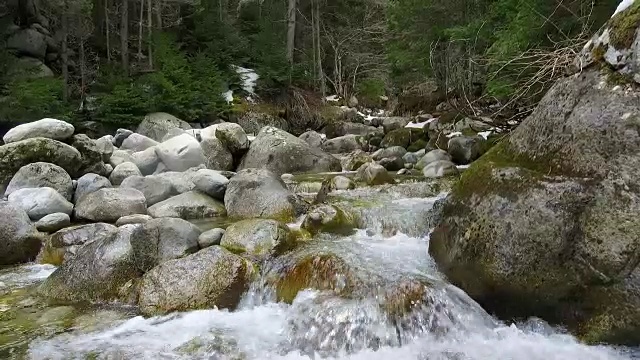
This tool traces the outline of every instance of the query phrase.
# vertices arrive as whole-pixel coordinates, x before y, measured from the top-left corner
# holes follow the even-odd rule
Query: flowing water
[[[149,359],[274,359],[453,360],[560,360],[636,359],[633,349],[583,345],[572,337],[536,319],[517,324],[508,324],[495,320],[462,291],[447,283],[428,254],[428,228],[432,226],[431,209],[442,196],[421,185],[400,185],[376,190],[364,189],[333,193],[331,201],[349,206],[360,215],[360,229],[348,236],[321,235],[304,245],[304,252],[337,254],[362,277],[377,285],[347,298],[324,292],[307,290],[299,293],[292,304],[277,303],[266,278],[278,275],[280,263],[276,260],[262,266],[263,276],[253,284],[235,312],[214,309],[195,311],[145,319],[137,315],[135,309],[109,305],[76,307],[43,305],[29,290],[53,271],[51,266],[27,265],[5,270],[0,275],[0,359],[106,359],[110,360]],[[380,305],[380,288],[410,281],[430,284],[424,304],[399,317],[390,317]]]

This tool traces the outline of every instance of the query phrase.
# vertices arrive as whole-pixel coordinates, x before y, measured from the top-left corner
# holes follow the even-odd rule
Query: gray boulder
[[[255,274],[252,263],[218,246],[212,246],[181,259],[170,260],[161,264],[145,274],[142,279],[139,290],[139,307],[141,312],[146,315],[161,314],[176,311],[182,311],[200,309],[208,309],[213,307],[235,309]]]
[[[425,168],[429,164],[438,161],[451,161],[452,159],[450,155],[445,151],[440,149],[436,149],[429,152],[424,155],[415,165],[415,169],[421,170]]]
[[[49,187],[54,189],[68,200],[72,200],[73,196],[73,187],[72,180],[68,173],[60,166],[53,164],[41,162],[37,162],[21,167],[13,177],[9,183],[5,191],[5,197],[17,190],[25,188],[30,188]]]
[[[80,218],[100,222],[114,222],[123,216],[137,214],[147,214],[146,200],[143,193],[135,189],[127,188],[103,188],[94,192],[85,195],[77,201],[75,211],[75,215]]]
[[[7,39],[6,48],[15,51],[19,54],[34,57],[40,59],[44,59],[47,51],[47,44],[45,35],[34,29],[26,28],[18,31],[13,34]]]
[[[414,165],[422,158],[415,153],[411,152],[407,152],[402,158],[404,163],[406,164],[410,164]]]
[[[54,233],[50,236],[38,257],[39,262],[58,266],[76,256],[78,250],[81,246],[90,242],[96,241],[112,235],[117,232],[117,228],[113,225],[102,223],[95,223],[79,226],[67,227]]]
[[[375,163],[366,163],[359,168],[354,180],[363,182],[369,185],[373,185],[392,184],[396,182],[393,178],[383,166]]]
[[[130,162],[125,162],[116,166],[112,172],[109,177],[110,182],[114,185],[119,185],[127,178],[133,176],[142,176],[141,172],[135,164]]]
[[[200,144],[204,154],[206,167],[209,169],[218,170],[234,170],[234,161],[232,153],[224,146],[220,140],[214,137],[207,137],[209,138],[204,138]]]
[[[428,178],[439,178],[450,175],[458,174],[459,172],[455,164],[449,161],[445,160],[439,160],[430,163],[424,167],[422,171],[424,176]]]
[[[142,275],[135,266],[130,239],[135,230],[139,225],[126,225],[118,228],[115,232],[87,243],[78,249],[76,256],[63,262],[45,281],[37,290],[41,295],[56,302],[107,302],[117,300],[130,304],[135,298],[133,282]]]
[[[204,232],[199,235],[198,240],[198,246],[202,249],[215,245],[219,245],[224,234],[225,234],[225,230],[220,228],[216,228]]]
[[[40,231],[51,233],[55,232],[68,226],[71,224],[70,216],[65,213],[54,213],[45,216],[38,220],[36,224],[36,228]]]
[[[249,149],[250,143],[244,130],[240,125],[233,123],[221,123],[216,127],[215,135],[230,152],[235,155],[241,155]]]
[[[279,175],[286,173],[321,172],[332,171],[340,171],[341,168],[339,160],[319,149],[311,147],[308,143],[282,130],[272,127],[264,127],[258,134],[252,143],[247,153],[240,163],[239,169],[246,169],[251,168],[266,169]]]
[[[372,154],[372,159],[378,161],[387,158],[394,158],[398,157],[402,158],[407,152],[407,150],[400,146],[394,146],[387,148],[378,150]]]
[[[44,138],[32,138],[20,141],[0,146],[0,188],[4,188],[19,169],[24,166],[32,163],[43,162],[54,164],[59,166],[72,176],[74,176],[79,168],[81,157],[79,152],[74,148],[66,144],[55,140]]]
[[[155,146],[159,144],[158,142],[150,138],[140,134],[136,133],[132,133],[124,139],[120,147],[121,150],[130,150],[133,152],[137,152],[145,150],[148,148]]]
[[[383,166],[386,170],[391,171],[397,171],[404,168],[405,167],[405,163],[402,157],[388,157],[384,158],[377,162],[379,165]]]
[[[195,186],[195,189],[216,199],[224,202],[224,196],[229,180],[218,172],[214,170],[202,169],[197,171],[192,180]]]
[[[202,193],[195,191],[191,191],[170,198],[161,202],[157,203],[149,208],[149,215],[155,218],[171,217],[185,219],[202,219],[225,216],[226,212],[224,204]]]
[[[327,152],[331,154],[349,153],[358,150],[362,150],[365,144],[364,140],[361,136],[357,135],[346,135],[338,137],[325,141],[322,145],[322,149]]]
[[[96,174],[90,173],[84,175],[78,179],[74,195],[73,200],[76,203],[85,195],[96,191],[103,188],[110,188],[112,185],[110,181],[105,177]]]
[[[125,129],[119,128],[121,129],[117,129],[116,133],[113,139],[113,145],[119,148],[120,146],[121,148],[122,144],[126,138],[133,134],[133,131],[126,129]]]
[[[280,117],[268,114],[251,111],[248,111],[238,117],[236,121],[245,131],[248,134],[258,134],[264,127],[269,126],[281,129],[285,131],[289,131],[289,126],[288,121]]]
[[[19,207],[7,202],[0,200],[0,265],[10,265],[29,261],[34,259],[38,253],[41,247],[41,239],[35,227],[31,222],[26,212]]]
[[[169,181],[172,185],[177,193],[180,194],[191,191],[195,189],[195,185],[193,180],[198,170],[202,168],[197,167],[188,170],[184,172],[176,172],[170,171],[157,174],[152,176]]]
[[[110,135],[107,135],[95,140],[95,144],[98,151],[101,155],[103,162],[108,163],[113,153],[114,149],[113,140],[114,142],[114,137]]]
[[[173,171],[184,171],[190,168],[204,164],[206,161],[204,154],[199,142],[191,136],[187,134],[183,134],[170,139],[160,144],[156,148],[156,153],[168,170]]]
[[[59,120],[46,118],[40,120],[19,125],[9,130],[3,137],[5,144],[13,143],[19,141],[34,138],[46,138],[56,140],[65,140],[71,138],[75,130],[72,124]]]
[[[25,188],[17,190],[11,193],[8,198],[9,202],[23,209],[31,219],[38,220],[50,214],[59,213],[71,214],[73,210],[73,204],[68,201],[54,189],[49,187],[42,187],[40,188]]]
[[[143,151],[137,152],[131,154],[131,162],[135,164],[140,171],[144,176],[153,174],[157,168],[160,162],[160,158],[158,156],[156,152],[156,147],[151,147]]]
[[[94,140],[90,139],[87,135],[81,134],[75,134],[73,138],[72,146],[80,152],[81,156],[81,162],[79,170],[81,174],[90,173],[96,173],[101,175],[105,175],[104,164],[102,160],[104,155],[99,150]]]
[[[130,152],[125,150],[114,150],[109,160],[109,164],[115,168],[116,167],[121,164],[125,162],[133,162],[133,158]]]
[[[188,123],[168,113],[156,112],[158,113],[153,113],[147,114],[136,130],[136,133],[140,134],[159,142],[164,138],[171,129],[177,129],[188,130],[192,128]]]
[[[404,128],[411,122],[411,118],[395,117],[390,117],[386,118],[383,118],[382,122],[382,126],[384,130],[385,135],[386,134],[394,130]]]
[[[220,245],[233,253],[240,254],[246,254],[258,256],[276,256],[283,253],[288,250],[292,249],[295,245],[295,238],[287,226],[279,221],[267,219],[250,219],[237,222],[228,227],[221,240]]]
[[[304,206],[294,193],[288,190],[282,179],[275,174],[268,170],[262,169],[246,169],[238,172],[235,176],[231,178],[226,191],[224,199],[224,203],[229,217],[238,218],[272,218],[280,220],[287,220],[292,219],[304,212]]]
[[[138,190],[144,194],[147,206],[151,206],[157,203],[165,200],[176,194],[176,192],[172,184],[167,180],[157,176],[131,176],[125,179],[120,186],[120,188],[130,188]]]
[[[144,214],[133,214],[135,215],[130,215],[124,216],[120,218],[116,221],[115,225],[119,227],[120,226],[132,224],[144,224],[149,221],[153,219],[151,216]]]
[[[462,165],[468,164],[477,159],[485,152],[486,147],[486,140],[480,136],[469,137],[467,136],[452,137],[448,142],[448,152],[455,163]]]
[[[339,175],[332,178],[331,183],[331,189],[340,190],[350,190],[355,188],[355,183],[350,179],[344,176]]]
[[[326,137],[316,131],[310,130],[300,135],[299,138],[303,140],[308,143],[311,147],[317,148],[321,148],[322,143],[325,141]]]
[[[135,263],[137,267],[141,272],[145,272],[166,261],[183,257],[198,251],[199,246],[198,241],[201,232],[196,226],[185,220],[176,218],[164,218],[150,220],[138,227],[131,238],[131,245],[133,248]]]

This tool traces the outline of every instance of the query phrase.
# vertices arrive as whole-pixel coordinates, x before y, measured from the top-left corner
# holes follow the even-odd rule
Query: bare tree
[[[129,13],[128,15],[129,0],[122,0],[121,9],[120,8],[121,16],[120,32],[121,52],[121,60],[122,66],[127,75],[129,71]]]
[[[287,34],[286,53],[286,57],[290,64],[293,64],[295,43],[296,22],[297,4],[297,0],[288,0],[287,23]]]

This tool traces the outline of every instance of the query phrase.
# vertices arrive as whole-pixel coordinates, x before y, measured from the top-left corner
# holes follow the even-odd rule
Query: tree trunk
[[[110,36],[110,32],[109,11],[109,0],[105,0],[104,2],[105,24],[105,32],[106,46],[107,60],[110,64],[111,60],[111,55]]]
[[[141,0],[140,3],[140,12],[139,23],[138,44],[138,53],[137,57],[139,62],[142,59],[143,55],[142,45],[143,33],[143,26],[144,12],[145,4],[146,0]]]
[[[68,9],[68,5],[66,0],[63,3],[62,20],[61,18],[63,35],[61,52],[62,60],[62,71],[64,84],[63,89],[63,99],[66,103],[69,98],[69,82],[68,59],[68,36],[69,28]]]
[[[320,32],[320,9],[319,0],[314,0],[315,4],[314,3],[315,16],[313,17],[314,23],[314,32],[316,48],[316,55],[315,55],[317,67],[317,72],[318,78],[320,85],[320,89],[322,96],[324,102],[326,95],[326,84],[322,64],[322,52]]]
[[[84,47],[85,43],[85,39],[81,36],[80,43],[80,65],[81,83],[80,90],[81,100],[84,105],[84,102],[86,90],[85,88],[86,84],[86,72],[85,53],[85,49]]]
[[[288,4],[287,23],[288,25],[287,34],[286,57],[291,66],[293,63],[295,42],[296,20],[297,4],[297,0],[288,0]]]
[[[163,4],[163,0],[157,0],[156,3],[157,4],[156,9],[156,27],[157,29],[161,29],[162,27],[162,14]]]
[[[149,70],[153,69],[152,43],[153,42],[152,21],[152,15],[153,11],[152,0],[148,0],[147,13],[147,22],[148,35],[147,33],[148,39],[148,58]]]
[[[129,55],[128,40],[129,35],[128,32],[129,28],[128,23],[129,17],[128,13],[129,1],[127,0],[122,0],[121,19],[121,28],[120,32],[121,48],[121,59],[122,65],[127,76],[129,72]]]

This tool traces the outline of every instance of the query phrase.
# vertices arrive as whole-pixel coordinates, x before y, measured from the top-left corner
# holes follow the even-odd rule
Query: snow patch
[[[457,137],[455,136],[460,136],[463,134],[460,132],[453,132],[445,136],[448,138]]]
[[[612,16],[612,17],[619,13],[624,11],[630,7],[634,2],[636,0],[622,0],[620,3]]]
[[[478,135],[481,136],[486,140],[488,139],[488,136],[493,132],[491,131],[485,131],[483,132],[479,132]]]
[[[405,126],[405,128],[417,128],[422,129],[428,124],[429,124],[437,119],[436,118],[432,118],[422,122],[414,123],[410,123]]]
[[[224,99],[227,103],[232,103],[233,101],[233,90],[229,90],[225,92],[222,95]]]
[[[243,90],[251,94],[254,94],[256,85],[257,85],[257,80],[259,79],[259,75],[255,71],[255,70],[233,65],[232,67],[240,77],[243,84],[242,85]]]
[[[326,96],[325,100],[329,102],[336,102],[340,101],[341,98],[337,95]]]

